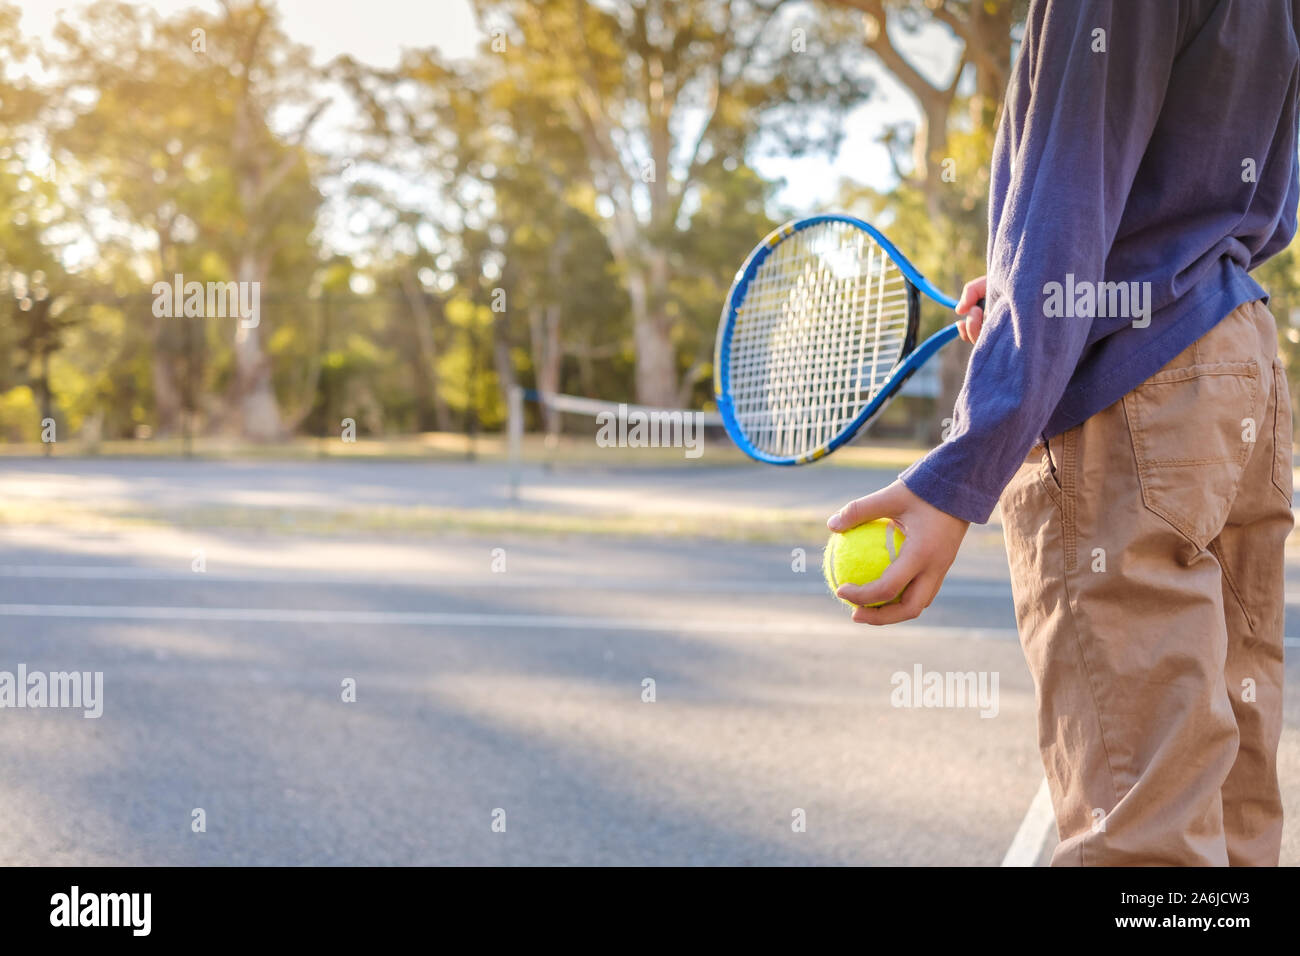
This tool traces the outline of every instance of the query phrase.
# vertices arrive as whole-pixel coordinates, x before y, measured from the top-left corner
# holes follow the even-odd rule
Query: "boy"
[[[841,596],[864,606],[904,591],[899,604],[855,609],[854,621],[881,625],[918,616],[936,594],[970,522],[985,522],[1000,497],[1018,624],[1038,697],[1039,743],[1061,837],[1053,865],[1277,865],[1282,819],[1275,760],[1282,719],[1283,546],[1292,525],[1290,401],[1266,293],[1247,273],[1288,244],[1296,229],[1300,0],[1033,0],[992,158],[988,276],[967,285],[958,308],[964,337],[975,344],[949,439],[882,491],[851,503],[827,523],[837,531],[880,516],[899,520],[909,539],[897,563],[874,585],[841,588]]]

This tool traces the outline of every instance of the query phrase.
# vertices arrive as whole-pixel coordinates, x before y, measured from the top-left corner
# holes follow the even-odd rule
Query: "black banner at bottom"
[[[1295,903],[1293,870],[772,869],[539,869],[13,868],[0,870],[0,907],[6,941],[75,936],[78,944],[152,940],[220,942],[291,940],[297,944],[363,942],[436,930],[465,930],[495,941],[513,929],[534,939],[553,934],[622,946],[608,931],[627,931],[625,942],[678,925],[691,928],[692,937],[718,934],[732,943],[751,936],[770,943],[776,934],[853,931],[860,938],[910,938],[930,944],[1050,931],[1052,939],[1105,937],[1187,941],[1192,935],[1228,944],[1256,933],[1286,934]]]

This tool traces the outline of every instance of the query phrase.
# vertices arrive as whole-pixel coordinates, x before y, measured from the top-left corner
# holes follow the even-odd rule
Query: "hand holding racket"
[[[931,285],[882,233],[863,220],[841,215],[822,215],[790,222],[774,231],[750,254],[730,289],[719,326],[715,359],[715,397],[727,431],[738,446],[758,461],[781,465],[810,464],[847,443],[881,413],[915,371],[960,332],[955,322],[917,345],[922,293],[951,311],[958,302]]]
[[[879,231],[867,223],[848,216],[826,215],[790,222],[770,234],[748,257],[729,293],[718,332],[715,362],[715,396],[727,430],[738,446],[759,461],[785,465],[815,462],[848,442],[886,407],[909,377],[942,346],[960,335],[957,322],[917,344],[921,292],[950,310],[959,303],[932,286]],[[836,595],[857,605],[852,618],[859,623],[888,624],[917,617],[931,603],[956,555],[969,523],[934,508],[897,481],[883,490],[850,503],[827,522],[830,530],[843,531],[874,518],[891,517],[902,527],[909,543],[879,580],[864,586],[842,585]],[[901,593],[900,603],[876,607],[865,606]],[[972,282],[963,293],[963,306],[971,296],[983,291]],[[960,332],[974,339],[979,327],[969,325]]]

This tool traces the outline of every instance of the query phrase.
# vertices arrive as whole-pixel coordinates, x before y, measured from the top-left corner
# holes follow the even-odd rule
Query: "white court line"
[[[488,590],[552,590],[563,589],[588,591],[665,592],[826,594],[825,584],[805,576],[791,580],[738,579],[722,580],[698,579],[692,580],[586,575],[580,578],[574,576],[506,574],[453,575],[433,572],[417,573],[403,568],[361,575],[305,570],[274,570],[220,571],[210,567],[205,571],[129,567],[63,566],[59,568],[0,566],[0,579],[45,580],[170,582],[197,585],[208,583],[325,585],[371,587],[377,584],[415,587],[443,591]],[[994,596],[1011,596],[1006,588]]]
[[[277,608],[227,608],[215,607],[30,604],[0,604],[0,617],[233,622],[256,623],[393,625],[444,627],[491,627],[524,630],[589,630],[683,632],[738,634],[835,634],[844,630],[845,621],[817,616],[782,621],[699,620],[687,615],[680,619],[614,618],[528,614],[497,614],[462,612],[404,612]],[[1018,642],[1019,636],[1015,628],[932,625],[907,622],[889,626],[914,638],[955,638]],[[1284,637],[1285,646],[1300,646],[1300,638]]]
[[[578,590],[673,591],[731,593],[825,593],[816,571],[790,579],[662,579],[639,577],[587,575],[580,579],[556,575],[499,574],[483,575],[455,575],[413,572],[402,569],[378,571],[370,574],[338,573],[314,569],[258,569],[227,571],[212,568],[200,574],[187,569],[110,565],[0,565],[0,579],[181,581],[268,584],[282,583],[358,585],[385,584],[420,584],[439,589],[486,589],[551,590],[570,587]],[[1008,581],[951,579],[942,584],[942,597],[1010,599],[1012,592]],[[1300,590],[1287,590],[1284,602],[1289,606],[1300,606]],[[1287,646],[1300,646],[1296,638],[1286,638]]]
[[[762,633],[780,634],[839,633],[848,625],[844,620],[819,618],[800,618],[787,621],[699,620],[687,615],[681,619],[609,618],[560,615],[427,612],[359,611],[316,609],[29,604],[0,604],[0,617],[18,617],[123,620],[200,621],[254,623],[397,625],[445,627],[491,627],[524,630],[591,630],[689,632],[749,634]],[[1015,628],[977,628],[902,624],[896,626],[912,637],[960,637],[989,640],[1017,640]]]
[[[666,579],[588,575],[580,579],[556,575],[499,574],[485,575],[455,575],[414,572],[398,569],[362,574],[342,574],[316,569],[255,569],[235,571],[212,569],[202,573],[184,569],[114,565],[0,565],[0,579],[184,581],[194,582],[338,584],[422,584],[443,589],[528,589],[551,590],[561,587],[585,590],[678,591],[732,593],[823,593],[823,586],[815,571],[787,580],[761,579]],[[951,579],[942,584],[942,597],[1010,598],[1012,593],[1009,581]],[[1300,590],[1287,590],[1284,602],[1289,606],[1300,606]],[[1287,639],[1288,646],[1298,646],[1292,638]]]
[[[408,585],[417,584],[441,590],[463,589],[554,590],[559,588],[589,590],[742,593],[792,593],[823,594],[827,592],[818,572],[795,575],[785,579],[707,579],[670,579],[646,577],[585,575],[581,578],[557,575],[499,574],[459,575],[414,572],[404,569],[357,575],[310,569],[274,569],[222,570],[211,568],[199,574],[189,569],[187,558],[184,569],[109,565],[0,565],[0,579],[173,581],[200,584],[206,582],[269,584],[279,583],[365,585],[378,583]],[[1002,598],[1010,600],[1011,591],[1008,583],[976,581],[954,581],[944,586],[945,596]]]
[[[1055,821],[1047,780],[1044,778],[1001,863],[1002,867],[1033,867],[1040,856],[1046,841],[1052,833]]]

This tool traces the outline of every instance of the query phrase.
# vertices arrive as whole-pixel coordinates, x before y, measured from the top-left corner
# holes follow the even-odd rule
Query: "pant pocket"
[[[1051,440],[1058,443],[1057,450],[1052,450],[1050,441],[1044,444],[1042,456],[1036,467],[1036,475],[1040,484],[1058,508],[1063,506],[1063,491],[1058,472],[1059,466],[1056,462],[1059,458],[1060,438]]]
[[[1260,365],[1254,361],[1190,365],[1161,371],[1123,397],[1145,507],[1168,523],[1199,548],[1205,548],[1224,526],[1258,430],[1271,424],[1258,421],[1263,411]]]
[[[1293,493],[1293,470],[1292,413],[1289,389],[1284,367],[1279,359],[1273,361],[1273,383],[1275,404],[1273,428],[1274,449],[1273,484],[1291,506]]]

